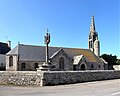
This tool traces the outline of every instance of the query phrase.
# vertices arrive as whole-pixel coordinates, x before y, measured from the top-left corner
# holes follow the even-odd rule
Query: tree
[[[108,61],[108,69],[113,69],[113,65],[117,65],[117,56],[116,55],[112,56],[112,54],[108,55],[110,54],[104,54],[100,56],[103,58],[107,63]]]
[[[119,65],[120,65],[120,59],[118,59],[116,63]]]

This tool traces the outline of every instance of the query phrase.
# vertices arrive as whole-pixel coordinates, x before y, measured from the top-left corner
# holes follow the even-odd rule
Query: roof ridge
[[[34,45],[22,44],[17,44],[20,46],[30,46],[37,47],[41,47],[38,45]]]
[[[70,48],[66,47],[61,47],[64,49],[79,49],[77,50],[81,49],[85,50],[89,50],[90,49],[80,48],[72,48],[68,47]]]
[[[74,47],[76,48],[72,47],[73,48],[69,47],[65,47],[55,46],[50,46],[48,47],[56,48],[69,49],[81,49],[88,50],[90,49],[80,48]],[[26,46],[39,47],[46,47],[42,45],[43,46],[37,45],[32,45],[22,44],[18,44],[21,46]]]

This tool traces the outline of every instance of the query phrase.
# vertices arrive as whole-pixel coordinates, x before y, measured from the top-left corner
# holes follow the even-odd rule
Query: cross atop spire
[[[91,21],[90,32],[95,32],[95,26],[94,15],[93,15],[91,19]]]
[[[50,30],[46,29],[46,33],[50,32],[48,31]]]

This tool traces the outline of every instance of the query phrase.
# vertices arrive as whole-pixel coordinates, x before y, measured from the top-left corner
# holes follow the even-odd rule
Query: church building
[[[82,70],[104,70],[105,68],[105,64],[103,60],[99,57],[100,53],[100,44],[98,38],[98,34],[95,29],[95,27],[94,16],[92,16],[91,24],[90,28],[89,41],[89,49],[74,48],[56,47],[49,46],[49,63],[50,61],[53,66],[54,64],[54,66],[53,70],[60,71],[65,71]],[[33,71],[37,70],[38,66],[42,65],[45,61],[46,57],[45,52],[45,46],[40,46],[28,45],[18,44],[18,45],[6,54],[6,70],[9,71]]]

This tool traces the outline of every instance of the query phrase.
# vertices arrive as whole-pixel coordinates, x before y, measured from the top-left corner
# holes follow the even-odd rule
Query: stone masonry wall
[[[44,62],[36,61],[19,61],[19,64],[17,66],[18,69],[16,70],[21,71],[37,71],[37,69],[35,67],[35,63],[39,64],[37,65],[42,65],[43,63]],[[21,69],[22,62],[23,63],[25,63],[25,69]]]
[[[0,84],[6,84],[21,85],[40,85],[40,83],[41,81],[40,82],[42,74],[39,73],[39,75],[37,72],[33,71],[0,71]]]
[[[73,70],[73,63],[67,55],[67,54],[64,53],[64,51],[60,51],[57,55],[54,56],[54,58],[51,58],[51,61],[54,66],[55,66],[55,70],[60,71],[58,70],[62,70],[59,68],[59,62],[61,61],[59,61],[61,57],[64,58],[64,70],[61,71],[69,71]]]
[[[44,72],[34,71],[0,71],[0,84],[6,84],[21,85],[28,85],[26,86],[30,85],[41,86],[51,85],[68,84],[84,82],[95,81],[99,80],[116,79],[120,79],[120,71],[108,70],[110,71],[104,70],[97,70],[99,71],[94,70],[92,71],[48,71]]]
[[[44,72],[43,75],[44,79],[43,77],[43,81],[44,83],[43,82],[44,87],[46,85],[54,85],[65,84],[76,83],[85,82],[94,81],[101,80],[116,79],[120,79],[120,71],[108,70],[110,71],[99,71],[101,70],[97,71],[96,70],[92,71],[70,71],[72,72],[68,71],[70,72],[66,71],[60,72],[61,71],[57,72],[58,71],[54,72],[50,71],[51,72]]]
[[[13,71],[17,71],[17,58],[19,58],[15,55],[11,57],[13,57],[13,66],[9,66],[9,57],[11,56],[6,56],[6,70]]]

